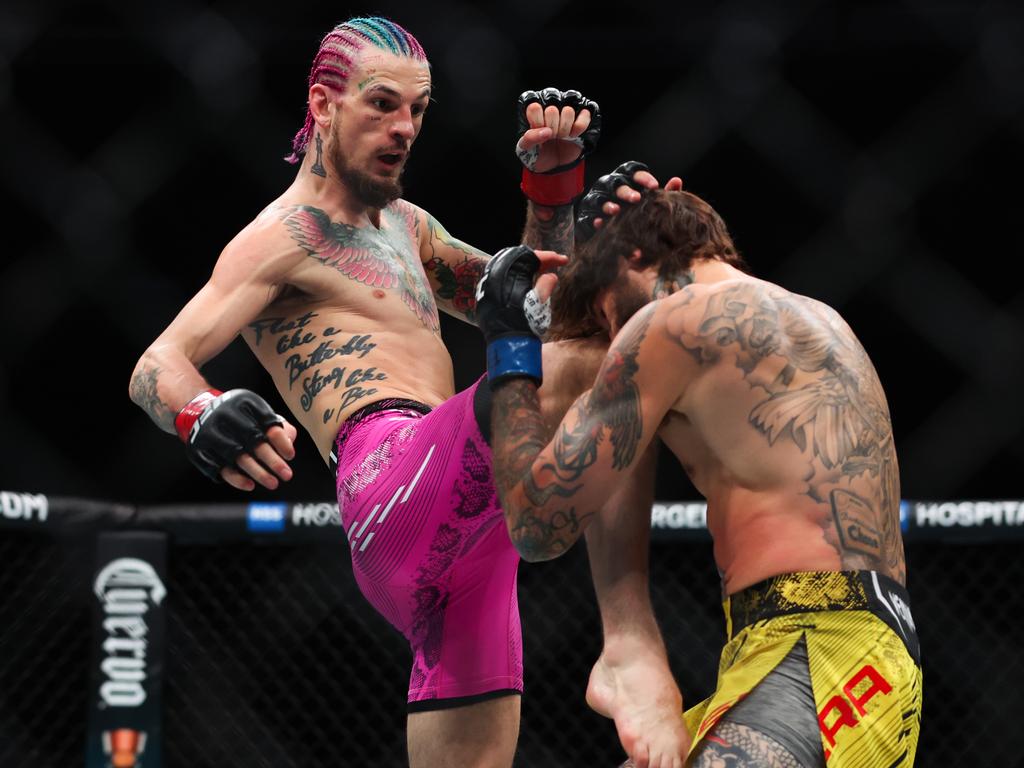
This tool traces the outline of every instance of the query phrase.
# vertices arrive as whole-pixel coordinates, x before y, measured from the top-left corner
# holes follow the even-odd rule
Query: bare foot
[[[691,740],[682,717],[682,698],[665,659],[642,644],[626,642],[605,650],[592,669],[586,694],[587,704],[597,712],[614,720],[620,741],[635,768],[683,768]]]

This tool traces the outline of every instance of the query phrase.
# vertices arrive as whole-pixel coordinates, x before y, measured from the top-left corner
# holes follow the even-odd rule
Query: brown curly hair
[[[552,322],[548,338],[552,340],[583,337],[603,333],[594,313],[594,302],[600,292],[615,282],[625,259],[637,249],[642,252],[636,266],[645,267],[656,264],[660,275],[670,277],[686,271],[695,260],[718,259],[746,272],[748,268],[736,249],[723,220],[707,202],[689,192],[662,190],[646,191],[640,203],[626,207],[608,221],[589,241],[576,248],[568,266],[561,272],[552,300]]]

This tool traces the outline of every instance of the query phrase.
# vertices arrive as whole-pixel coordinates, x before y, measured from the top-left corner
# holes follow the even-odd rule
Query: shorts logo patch
[[[831,755],[831,748],[835,747],[837,734],[844,728],[856,728],[861,721],[858,716],[862,718],[867,714],[866,703],[877,694],[889,694],[892,690],[892,686],[872,665],[866,664],[842,686],[843,695],[835,695],[825,705],[818,714],[819,726],[829,746],[825,751],[826,760]]]

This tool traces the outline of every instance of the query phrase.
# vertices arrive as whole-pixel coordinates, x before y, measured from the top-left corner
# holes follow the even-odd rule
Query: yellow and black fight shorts
[[[913,764],[920,728],[922,681],[919,644],[906,590],[895,581],[872,571],[791,573],[772,577],[725,599],[728,641],[721,654],[717,688],[713,696],[684,713],[693,741],[691,756],[722,719],[758,730],[789,750],[801,765],[826,765],[830,768],[895,768]]]

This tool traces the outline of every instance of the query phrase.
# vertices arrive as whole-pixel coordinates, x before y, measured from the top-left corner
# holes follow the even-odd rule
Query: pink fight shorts
[[[337,495],[342,522],[348,537],[355,577],[365,598],[410,642],[413,658],[408,697],[410,712],[457,706],[523,691],[522,639],[517,599],[517,571],[519,558],[509,538],[493,481],[490,448],[478,425],[477,413],[489,429],[490,393],[483,379],[433,410],[417,402],[400,400],[378,401],[357,411],[343,424],[335,443]]]

